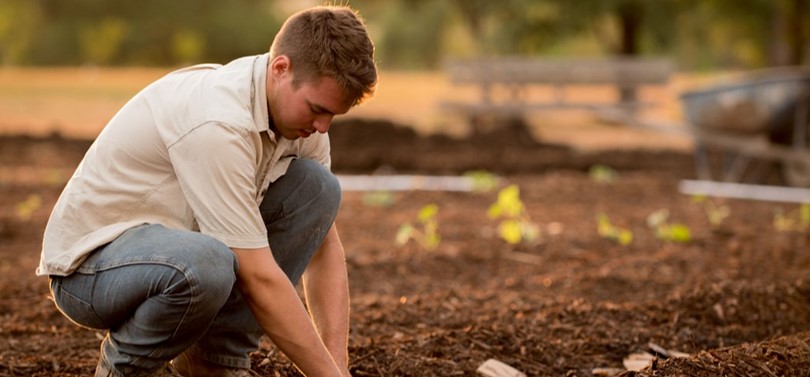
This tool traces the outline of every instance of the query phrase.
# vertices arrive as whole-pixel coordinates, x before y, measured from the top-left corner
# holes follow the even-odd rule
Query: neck
[[[276,126],[273,120],[272,116],[273,115],[268,112],[268,126],[269,130],[275,134],[275,135],[279,136],[279,134]]]

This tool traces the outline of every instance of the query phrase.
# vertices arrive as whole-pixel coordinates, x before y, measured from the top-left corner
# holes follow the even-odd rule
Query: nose
[[[322,115],[315,118],[313,122],[312,126],[317,132],[321,133],[325,133],[329,130],[333,116],[331,115]]]

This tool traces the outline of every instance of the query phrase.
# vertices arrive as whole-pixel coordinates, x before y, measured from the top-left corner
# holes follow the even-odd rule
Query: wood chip
[[[503,254],[504,257],[511,260],[528,264],[543,265],[543,259],[537,255],[521,252],[508,252]]]
[[[669,358],[670,354],[668,350],[654,343],[650,342],[648,346],[653,353],[653,354],[657,354],[661,356],[663,358]]]
[[[652,352],[652,353],[660,356],[665,359],[668,358],[676,358],[689,357],[690,354],[674,350],[669,350],[654,343],[650,342],[648,346]]]
[[[591,372],[593,376],[610,377],[615,376],[625,371],[625,369],[619,368],[594,368]]]
[[[623,364],[626,369],[632,371],[639,371],[651,365],[656,356],[646,352],[642,353],[637,353],[628,355],[623,361]]]
[[[526,377],[526,374],[498,360],[494,359],[488,359],[477,369],[477,373],[487,377]]]

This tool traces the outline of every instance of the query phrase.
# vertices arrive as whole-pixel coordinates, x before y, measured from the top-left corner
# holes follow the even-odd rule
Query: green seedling
[[[529,242],[536,240],[540,237],[540,231],[538,226],[531,221],[520,198],[519,189],[517,185],[511,185],[499,191],[497,201],[488,208],[488,216],[492,219],[502,219],[498,227],[498,233],[503,240],[510,244],[517,244],[524,241]]]
[[[597,165],[592,165],[589,169],[589,176],[592,181],[602,184],[609,184],[615,182],[618,177],[618,173],[613,169],[607,166],[599,164],[595,164]]]
[[[30,219],[35,211],[39,209],[42,205],[42,199],[39,195],[35,194],[30,194],[25,200],[21,202],[16,205],[16,214],[19,219],[26,221]]]
[[[410,223],[402,224],[398,230],[395,239],[397,245],[402,246],[411,240],[415,241],[426,250],[435,250],[439,245],[441,240],[438,231],[438,222],[437,218],[439,207],[435,204],[430,204],[421,208],[417,216],[416,224]]]
[[[613,225],[605,214],[597,214],[597,231],[600,236],[618,243],[623,246],[626,246],[632,243],[633,237],[632,231]]]
[[[784,232],[800,232],[804,233],[810,231],[810,203],[803,203],[798,208],[786,213],[783,211],[781,207],[777,208],[773,220],[774,227],[777,231]]]
[[[669,223],[669,210],[665,209],[661,209],[650,214],[647,218],[647,225],[655,230],[656,236],[658,238],[667,241],[681,243],[686,243],[691,241],[691,233],[689,229],[686,225],[678,223]]]
[[[730,214],[730,207],[720,204],[719,206],[715,201],[710,199],[704,195],[695,195],[691,197],[693,202],[701,205],[710,224],[714,228],[718,228]]]
[[[498,186],[499,182],[499,178],[495,175],[489,172],[482,170],[467,171],[463,175],[468,178],[471,179],[473,191],[480,192],[489,192],[493,190]]]
[[[366,193],[362,196],[362,200],[364,204],[369,206],[376,207],[388,207],[394,203],[394,197],[392,193],[388,191],[371,191]]]

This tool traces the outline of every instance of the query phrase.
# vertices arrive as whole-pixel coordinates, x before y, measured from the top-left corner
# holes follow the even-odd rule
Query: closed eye
[[[326,109],[319,105],[310,103],[310,110],[313,114],[318,115],[333,115],[335,114]]]

